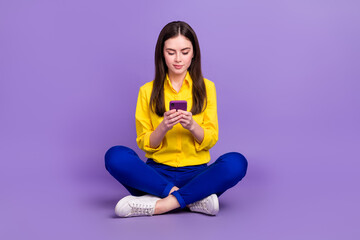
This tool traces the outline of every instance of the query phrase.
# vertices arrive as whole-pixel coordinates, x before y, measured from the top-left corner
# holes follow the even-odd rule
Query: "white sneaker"
[[[151,216],[154,214],[155,206],[157,200],[161,199],[157,197],[152,195],[148,195],[140,196],[138,197],[129,195],[121,199],[117,204],[115,208],[115,212],[117,216],[122,217],[146,216]]]
[[[218,198],[216,194],[213,194],[203,199],[188,205],[191,211],[196,212],[204,213],[206,214],[215,216],[219,211],[219,203]]]

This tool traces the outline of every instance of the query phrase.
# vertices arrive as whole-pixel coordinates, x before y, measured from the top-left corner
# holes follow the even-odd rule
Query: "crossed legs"
[[[184,185],[179,188],[153,168],[144,163],[132,149],[122,146],[116,146],[109,149],[105,156],[105,165],[110,174],[122,184],[132,195],[139,196],[149,194],[162,198],[156,202],[154,214],[161,214],[180,207],[183,208],[190,204],[215,193],[219,196],[228,189],[235,185],[245,176],[247,168],[247,161],[241,154],[234,152],[228,153],[221,156],[212,164],[204,168],[195,176]]]

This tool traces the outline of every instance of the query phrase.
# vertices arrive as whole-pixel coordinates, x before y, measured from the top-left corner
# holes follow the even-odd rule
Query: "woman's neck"
[[[186,72],[182,74],[174,74],[170,72],[168,73],[170,81],[173,85],[179,85],[181,86],[184,79],[185,79],[186,73]]]

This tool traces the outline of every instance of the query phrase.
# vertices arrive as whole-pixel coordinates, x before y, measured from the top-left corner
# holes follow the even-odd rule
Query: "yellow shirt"
[[[208,163],[210,159],[209,149],[214,146],[218,139],[218,127],[217,108],[216,91],[214,83],[209,80],[204,78],[207,94],[207,106],[205,110],[197,115],[193,115],[193,119],[204,129],[204,138],[200,145],[196,140],[192,134],[179,123],[175,125],[172,129],[167,132],[160,145],[156,148],[150,148],[150,135],[156,129],[163,119],[150,110],[149,105],[153,85],[153,81],[145,84],[140,88],[137,102],[136,113],[135,113],[137,137],[136,141],[140,149],[144,150],[147,158],[151,158],[156,162],[175,167],[180,167]],[[169,104],[171,100],[187,100],[187,111],[190,111],[192,106],[192,80],[188,71],[179,92],[173,88],[167,74],[164,84],[165,110],[169,111]]]

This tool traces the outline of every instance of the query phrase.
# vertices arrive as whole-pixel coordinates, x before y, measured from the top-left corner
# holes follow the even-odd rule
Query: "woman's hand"
[[[179,110],[177,111],[181,113],[181,118],[180,123],[184,128],[190,131],[192,131],[194,127],[194,121],[192,117],[192,113],[187,111]]]
[[[164,113],[164,118],[162,122],[163,127],[166,132],[172,129],[174,125],[175,125],[180,122],[180,121],[182,118],[182,116],[180,112],[175,110],[175,108]]]
[[[175,186],[170,190],[169,195],[173,192],[178,190],[180,189],[176,186]]]

